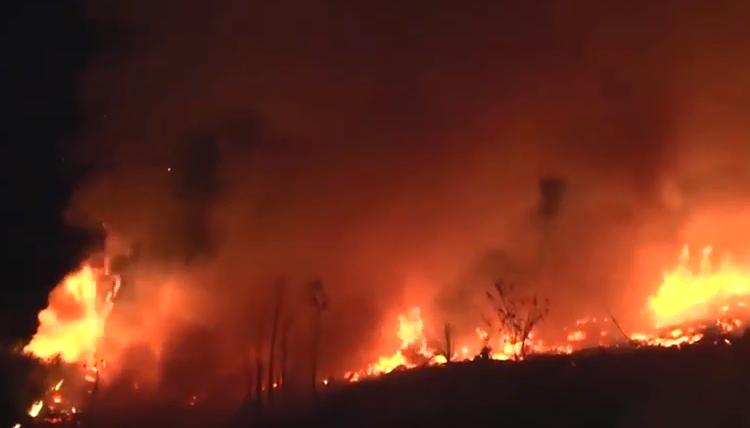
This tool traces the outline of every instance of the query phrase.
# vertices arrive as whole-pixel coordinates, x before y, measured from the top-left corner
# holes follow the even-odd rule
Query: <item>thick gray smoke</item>
[[[608,300],[624,311],[642,303],[683,243],[741,245],[735,238],[750,226],[739,213],[746,213],[750,177],[741,163],[746,154],[749,59],[746,3],[692,1],[418,1],[387,4],[381,1],[185,1],[90,1],[92,18],[119,22],[132,31],[131,51],[102,56],[86,75],[81,96],[88,109],[88,127],[82,131],[79,158],[103,168],[101,174],[76,194],[70,212],[77,221],[104,222],[119,234],[141,245],[143,258],[187,265],[216,300],[200,310],[267,319],[272,281],[283,274],[299,284],[318,276],[324,279],[331,301],[322,360],[332,365],[362,357],[384,321],[410,304],[431,305],[453,317],[473,315],[468,290],[492,276],[525,277],[544,253],[544,266],[534,286],[551,298],[553,314],[583,313]]]

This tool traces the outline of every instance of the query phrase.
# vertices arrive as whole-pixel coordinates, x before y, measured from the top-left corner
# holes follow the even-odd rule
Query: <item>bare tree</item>
[[[288,316],[282,324],[280,340],[280,365],[279,382],[283,392],[287,381],[288,347],[288,337],[293,321],[292,316]]]
[[[261,424],[263,416],[264,393],[263,395],[264,381],[264,369],[265,367],[261,355],[263,347],[264,329],[262,326],[258,328],[257,341],[254,353],[255,357],[255,369],[254,373],[255,387],[255,411],[256,423]]]
[[[284,298],[284,281],[281,279],[277,281],[275,288],[275,301],[272,322],[272,326],[269,349],[269,351],[267,385],[267,398],[269,407],[273,405],[274,392],[276,380],[277,378],[275,370],[275,354],[279,324]]]
[[[329,305],[328,297],[325,291],[322,280],[317,279],[312,281],[310,286],[311,290],[311,302],[315,311],[313,346],[314,346],[312,360],[312,382],[314,398],[317,399],[317,372],[318,370],[320,345],[322,330],[322,313],[328,309]]]
[[[245,359],[246,384],[247,389],[244,398],[245,404],[249,405],[253,402],[254,396],[255,379],[254,364],[252,360],[250,352],[246,352]]]
[[[496,281],[494,285],[495,293],[488,291],[487,296],[495,313],[501,334],[507,335],[507,339],[514,347],[514,356],[516,360],[524,359],[528,352],[528,340],[533,328],[547,316],[549,311],[549,299],[540,300],[535,296],[528,297],[520,296],[514,296],[514,285],[503,281]]]
[[[477,357],[481,360],[490,360],[492,355],[492,349],[490,343],[489,336],[487,336],[482,340],[483,344],[480,350],[480,352]]]
[[[445,323],[444,328],[444,348],[442,352],[445,358],[447,363],[451,363],[455,351],[454,351],[452,331],[452,327],[449,323]]]
[[[255,394],[256,399],[255,403],[256,405],[255,412],[256,420],[256,424],[261,425],[264,416],[263,395],[264,371],[264,365],[259,353],[256,358],[255,382],[256,380],[255,389],[256,389]]]

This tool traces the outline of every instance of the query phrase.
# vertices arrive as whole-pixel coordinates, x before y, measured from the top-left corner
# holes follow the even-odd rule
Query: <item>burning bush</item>
[[[495,294],[488,292],[487,296],[493,308],[496,317],[494,324],[490,319],[488,323],[491,327],[496,326],[501,336],[505,338],[506,348],[510,346],[513,357],[517,360],[524,359],[529,351],[528,344],[532,330],[549,314],[549,303],[548,299],[540,300],[535,296],[520,296],[514,295],[515,288],[513,284],[501,281],[497,281],[494,286]]]

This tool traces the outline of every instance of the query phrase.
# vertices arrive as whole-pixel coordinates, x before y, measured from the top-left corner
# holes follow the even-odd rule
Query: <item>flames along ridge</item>
[[[712,248],[702,249],[699,268],[696,273],[689,267],[690,253],[685,245],[676,269],[666,273],[660,287],[654,295],[648,298],[644,312],[654,326],[650,333],[632,333],[626,338],[629,343],[645,346],[676,346],[695,343],[710,333],[728,333],[741,330],[746,313],[744,298],[750,291],[750,276],[726,258],[716,266],[711,263]],[[99,265],[87,263],[64,279],[50,295],[50,305],[39,314],[40,328],[23,351],[45,360],[57,356],[66,362],[80,365],[83,376],[90,390],[98,386],[98,375],[104,360],[97,360],[97,349],[120,286],[120,277],[110,271],[109,258]],[[353,382],[403,369],[424,365],[438,365],[447,363],[445,353],[428,344],[420,308],[416,307],[398,318],[399,328],[396,333],[402,345],[394,354],[379,357],[367,367],[345,373],[343,378]],[[626,339],[609,318],[585,318],[577,321],[574,326],[566,331],[566,340],[558,344],[546,343],[530,333],[528,345],[531,353],[548,353],[567,354],[590,347],[619,345]],[[477,328],[475,343],[457,345],[450,360],[472,360],[481,350],[482,346],[491,345],[490,358],[500,360],[517,358],[520,344],[511,342],[507,336],[492,335],[485,329]],[[74,417],[81,410],[61,393],[62,380],[51,387],[45,397],[35,402],[28,411],[29,417],[38,418],[47,411],[47,418],[60,419]],[[56,298],[79,306],[78,318],[70,319],[60,317],[55,308]],[[195,405],[195,397],[190,397],[190,404]]]

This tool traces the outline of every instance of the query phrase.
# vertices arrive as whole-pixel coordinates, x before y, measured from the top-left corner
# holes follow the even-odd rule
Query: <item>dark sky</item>
[[[605,299],[631,311],[653,288],[664,265],[673,262],[681,243],[716,244],[742,253],[750,178],[745,167],[749,84],[748,9],[744,2],[683,0],[635,1],[554,0],[380,1],[241,0],[179,1],[93,0],[84,6],[87,19],[124,30],[115,47],[104,49],[85,66],[83,25],[56,12],[28,18],[28,49],[14,48],[31,70],[13,90],[19,106],[34,92],[45,101],[17,111],[14,151],[23,161],[10,164],[20,207],[17,252],[29,284],[48,282],[53,274],[35,266],[53,266],[70,239],[53,227],[67,198],[61,155],[76,165],[94,166],[97,174],[75,189],[66,214],[75,225],[105,224],[125,240],[139,245],[150,271],[177,272],[205,297],[190,310],[194,317],[214,320],[243,311],[263,320],[272,279],[283,274],[299,285],[318,275],[327,283],[332,302],[328,318],[335,340],[326,348],[330,354],[370,342],[403,307],[417,303],[430,307],[438,318],[476,318],[470,304],[478,283],[492,276],[535,277],[530,286],[551,297],[558,313],[586,312]],[[541,229],[535,216],[538,179],[549,174],[566,178],[569,187],[565,209],[542,246]],[[70,147],[54,150],[52,142],[67,140]],[[47,52],[46,63],[30,52]],[[42,21],[56,19],[61,29]]]
[[[87,245],[88,236],[67,226],[62,216],[74,186],[83,171],[64,162],[82,122],[82,116],[78,106],[78,80],[94,50],[95,41],[91,39],[78,6],[71,1],[53,2],[11,2],[4,15],[2,76],[3,128],[2,164],[3,212],[2,231],[4,250],[5,295],[2,299],[3,338],[29,335],[33,330],[37,311],[46,304],[46,294],[63,274],[80,262],[81,252]]]

